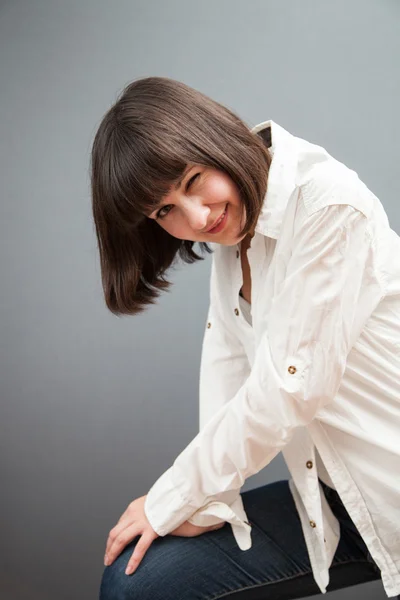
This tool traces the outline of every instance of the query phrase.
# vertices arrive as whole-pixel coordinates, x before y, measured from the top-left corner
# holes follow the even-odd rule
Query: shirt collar
[[[287,205],[289,199],[296,187],[296,182],[297,168],[299,156],[296,142],[297,138],[291,134],[272,120],[268,120],[260,123],[251,129],[252,132],[258,134],[265,129],[270,128],[271,140],[271,145],[269,149],[272,155],[272,159],[269,170],[267,190],[255,229],[255,232],[270,237],[278,239],[283,218]]]

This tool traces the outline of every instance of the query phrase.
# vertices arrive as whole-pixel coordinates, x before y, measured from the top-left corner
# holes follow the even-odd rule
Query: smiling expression
[[[231,178],[224,172],[211,167],[207,167],[200,165],[189,165],[177,183],[171,187],[168,194],[164,196],[159,206],[148,216],[156,221],[166,232],[179,239],[197,242],[214,242],[224,245],[235,245],[246,236],[238,238],[238,234],[243,226],[246,213],[241,201],[237,187]],[[209,229],[216,223],[224,212],[227,207],[227,213],[223,229],[215,233],[208,233]]]

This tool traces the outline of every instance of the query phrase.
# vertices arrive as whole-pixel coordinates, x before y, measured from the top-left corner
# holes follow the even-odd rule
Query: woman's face
[[[188,165],[179,183],[172,187],[157,208],[147,216],[153,219],[171,235],[179,239],[197,242],[213,242],[229,246],[237,244],[246,236],[238,238],[238,234],[244,225],[245,209],[241,203],[237,187],[228,175],[217,169],[200,165]],[[224,224],[220,231],[209,231],[225,211]]]

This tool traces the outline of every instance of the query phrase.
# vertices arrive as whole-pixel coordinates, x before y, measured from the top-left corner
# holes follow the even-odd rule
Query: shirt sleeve
[[[199,422],[201,431],[216,412],[233,398],[247,378],[250,372],[250,365],[243,344],[236,334],[225,320],[219,304],[215,299],[217,292],[217,285],[215,269],[215,252],[212,261],[210,284],[210,301],[202,347],[200,370],[199,393]],[[228,522],[231,526],[233,534],[240,548],[247,549],[251,546],[251,530],[240,494],[241,486],[216,495],[203,506],[198,509],[188,520],[192,524],[205,527],[215,525],[222,522]]]
[[[384,295],[376,267],[374,241],[370,231],[369,220],[363,213],[347,204],[333,204],[308,213],[296,226],[284,275],[263,323],[263,329],[249,376],[228,402],[220,406],[198,434],[177,457],[172,466],[154,483],[147,496],[145,506],[146,514],[154,530],[161,536],[171,532],[203,506],[231,490],[239,489],[247,478],[263,469],[291,439],[296,428],[311,423],[321,408],[334,400],[345,369],[347,356],[372,312]]]

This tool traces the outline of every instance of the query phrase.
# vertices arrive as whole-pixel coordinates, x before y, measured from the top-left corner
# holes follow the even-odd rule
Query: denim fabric
[[[313,578],[299,518],[286,480],[281,480],[242,493],[243,503],[252,527],[252,547],[246,551],[240,550],[234,538],[229,524],[218,530],[208,532],[198,537],[188,538],[168,535],[155,539],[134,574],[126,575],[124,571],[139,537],[126,547],[112,565],[104,569],[100,590],[99,600],[216,600],[220,598],[240,600],[287,600],[321,594]],[[327,500],[340,523],[341,538],[330,569],[330,581],[327,592],[370,581],[380,579],[380,573],[336,492],[321,481]]]

